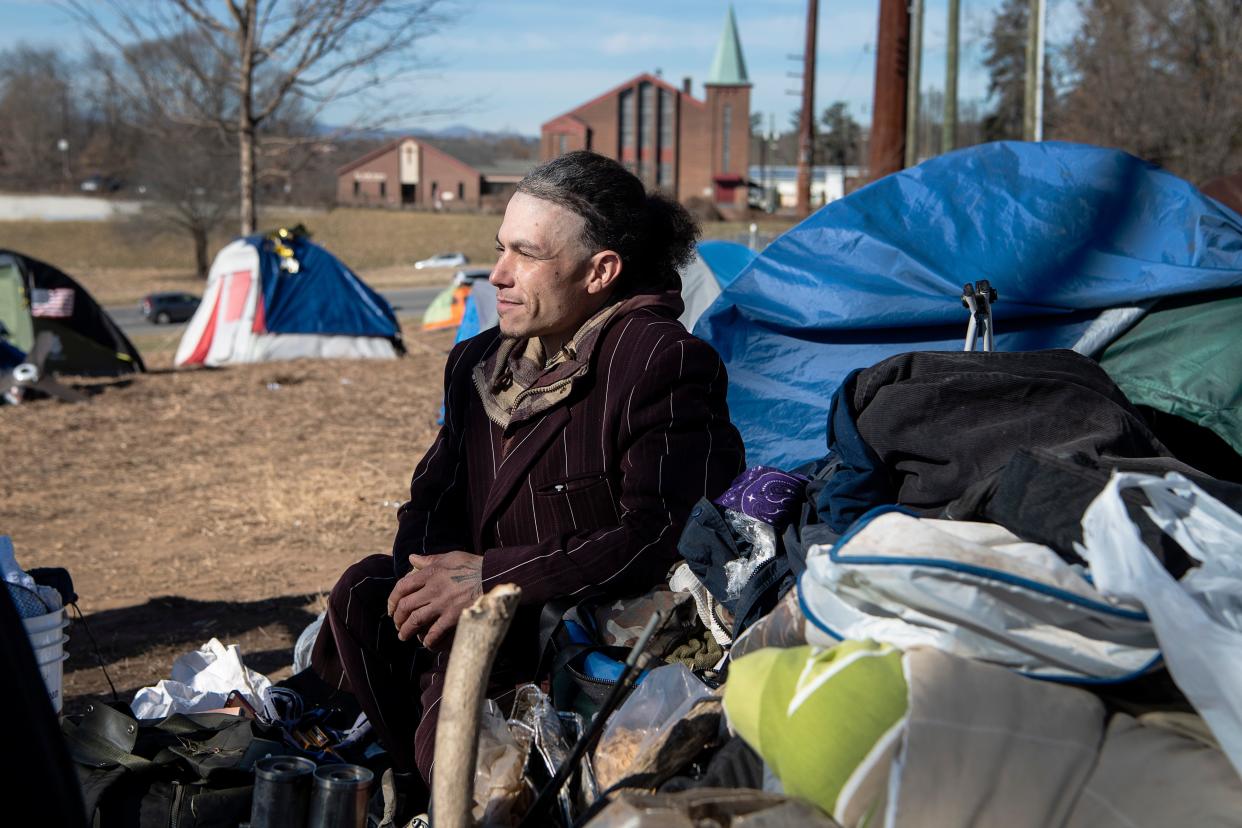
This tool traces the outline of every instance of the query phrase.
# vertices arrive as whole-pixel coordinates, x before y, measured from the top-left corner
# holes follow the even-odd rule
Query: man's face
[[[518,192],[510,200],[497,239],[498,260],[489,280],[497,289],[497,311],[501,333],[513,337],[541,337],[550,350],[561,347],[602,304],[602,298],[591,288],[592,254],[581,242],[583,218],[562,206]]]

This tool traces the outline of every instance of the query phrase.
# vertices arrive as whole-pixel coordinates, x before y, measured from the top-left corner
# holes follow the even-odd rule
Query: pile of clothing
[[[674,573],[669,588],[692,595],[698,624],[725,652],[713,668],[659,666],[644,679],[673,687],[660,675],[675,669],[700,677],[686,689],[668,691],[656,715],[641,686],[615,714],[593,757],[600,793],[588,826],[694,825],[707,815],[723,825],[1095,825],[1242,824],[1242,540],[1242,483],[1208,475],[1169,448],[1096,361],[1067,350],[1007,353],[913,352],[848,375],[831,401],[825,457],[798,469],[750,468],[722,498],[697,504],[680,542],[684,563]],[[714,712],[718,727],[685,726]],[[677,752],[661,736],[681,727]],[[618,740],[624,721],[639,732]]]

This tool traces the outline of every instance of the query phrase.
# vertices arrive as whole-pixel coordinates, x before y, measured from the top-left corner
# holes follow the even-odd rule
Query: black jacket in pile
[[[1177,460],[1148,427],[1137,410],[1095,361],[1067,349],[1035,352],[916,352],[897,356],[849,375],[838,391],[830,409],[828,427],[829,453],[840,466],[821,491],[818,504],[820,515],[831,528],[841,533],[868,509],[880,504],[901,504],[927,515],[936,515],[967,492],[986,488],[1020,451],[1037,452],[1097,468],[1123,468],[1160,473],[1171,470],[1202,478],[1194,469]],[[1072,505],[1052,499],[1044,502],[1045,517],[1060,508],[1080,519],[1086,503]],[[954,517],[985,517],[977,507]]]

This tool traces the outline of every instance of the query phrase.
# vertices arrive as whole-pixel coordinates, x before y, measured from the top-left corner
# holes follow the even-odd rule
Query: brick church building
[[[653,75],[644,73],[541,125],[541,158],[546,161],[573,150],[587,149],[619,160],[650,188],[658,188],[684,202],[693,197],[708,198],[724,210],[747,207],[747,176],[750,153],[750,84],[731,6],[705,86],[704,100],[693,98],[689,77],[680,89]]]

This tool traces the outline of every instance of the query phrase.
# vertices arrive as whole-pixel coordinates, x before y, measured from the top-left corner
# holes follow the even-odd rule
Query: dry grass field
[[[193,251],[187,236],[164,228],[152,219],[139,218],[107,222],[60,222],[30,221],[0,222],[0,248],[12,249],[56,265],[80,281],[104,305],[135,302],[144,294],[157,290],[201,291],[201,283],[193,274]],[[497,215],[416,212],[350,208],[327,210],[271,211],[261,214],[260,227],[272,228],[303,223],[312,233],[314,239],[335,253],[376,289],[443,284],[448,271],[415,271],[412,263],[443,251],[463,251],[471,261],[485,265],[494,262],[494,238],[502,218]],[[703,227],[705,238],[733,238],[747,231],[745,222],[712,222]],[[763,223],[762,231],[777,234],[789,226],[788,220]],[[216,251],[233,237],[231,231],[213,237],[211,249]]]

